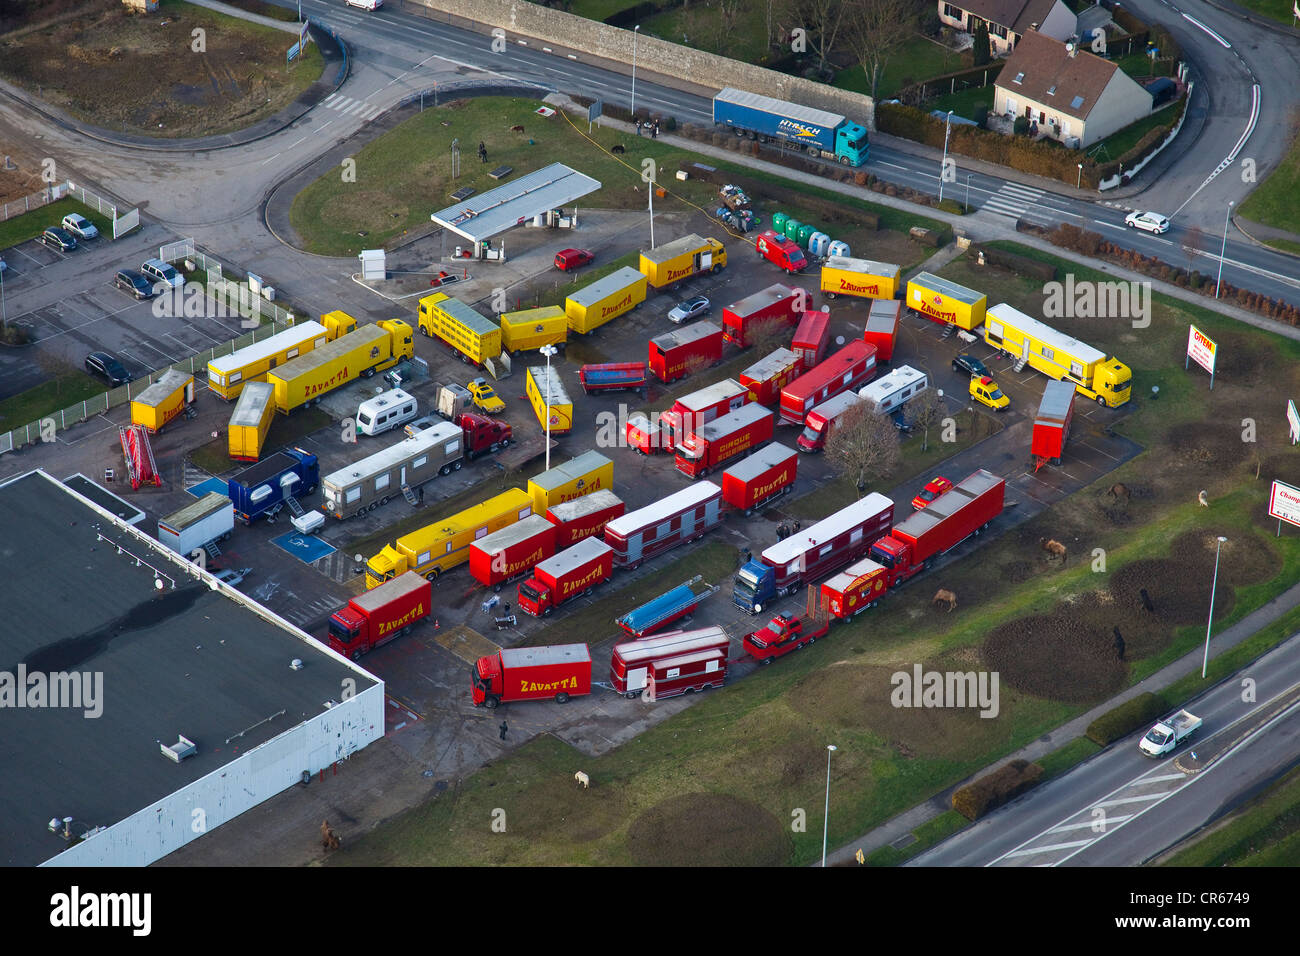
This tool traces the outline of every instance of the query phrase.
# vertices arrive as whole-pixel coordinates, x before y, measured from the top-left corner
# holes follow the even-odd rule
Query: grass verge
[[[1282,866],[1293,866],[1300,857],[1300,768],[1295,768],[1255,798],[1206,830],[1191,843],[1161,862],[1165,867]]]

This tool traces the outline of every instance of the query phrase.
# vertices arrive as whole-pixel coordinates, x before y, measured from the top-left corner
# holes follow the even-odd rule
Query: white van
[[[184,280],[180,273],[171,265],[159,259],[149,259],[142,264],[140,271],[150,280],[156,283],[164,283],[169,289],[183,286]]]
[[[387,391],[363,402],[359,406],[356,418],[358,432],[372,436],[380,434],[414,419],[418,414],[418,407],[416,399],[403,390],[399,388]]]

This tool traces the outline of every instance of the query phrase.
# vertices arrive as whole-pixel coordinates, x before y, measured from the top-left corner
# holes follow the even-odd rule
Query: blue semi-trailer
[[[831,159],[844,165],[856,167],[866,163],[869,153],[868,130],[838,114],[726,87],[713,98],[713,121],[767,140],[788,142],[805,149],[810,156]]]

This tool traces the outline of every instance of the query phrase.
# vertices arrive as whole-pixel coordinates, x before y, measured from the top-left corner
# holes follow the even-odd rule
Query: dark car
[[[117,272],[114,279],[114,285],[118,288],[132,294],[138,299],[150,299],[154,294],[154,286],[152,282],[139,272],[129,269],[124,269]]]
[[[61,251],[69,251],[75,249],[77,245],[77,240],[71,233],[60,227],[51,227],[44,230],[40,238],[41,243]]]
[[[967,353],[963,353],[956,356],[952,363],[952,367],[955,372],[964,371],[973,376],[989,376],[990,372],[981,360]]]
[[[105,379],[113,388],[131,382],[131,375],[117,359],[105,352],[93,352],[88,355],[85,361],[85,371]]]

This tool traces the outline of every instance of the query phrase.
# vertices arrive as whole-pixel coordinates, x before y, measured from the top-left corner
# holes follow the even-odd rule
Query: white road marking
[[[1226,49],[1231,49],[1231,44],[1216,32],[1203,23],[1183,12],[1182,17],[1199,28],[1218,42]]]

